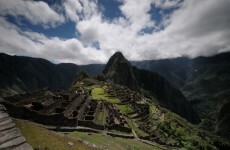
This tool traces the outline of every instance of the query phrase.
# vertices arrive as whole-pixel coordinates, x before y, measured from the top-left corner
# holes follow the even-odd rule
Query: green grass
[[[116,104],[116,107],[120,110],[122,110],[120,111],[124,114],[127,114],[133,112],[133,109],[131,108],[129,107],[131,106],[125,105]]]
[[[68,135],[75,137],[76,137],[89,142],[100,146],[104,149],[119,150],[117,149],[122,150],[130,149],[135,150],[144,150],[142,149],[149,150],[157,150],[161,148],[153,146],[144,143],[135,139],[126,139],[117,137],[113,137],[105,134],[95,133],[91,133],[91,135],[88,134],[83,132],[73,132]]]
[[[149,134],[138,128],[131,120],[132,119],[126,119],[130,127],[135,131],[138,136],[149,136]]]
[[[16,127],[19,128],[22,134],[26,139],[28,144],[29,144],[34,148],[32,149],[38,148],[52,150],[79,150],[92,149],[79,141],[73,139],[69,139],[69,138],[65,136],[61,136],[55,133],[43,128],[37,126],[27,121],[19,120],[14,120],[15,124],[16,122]],[[68,142],[72,142],[74,145],[72,146],[68,145]]]
[[[99,111],[101,112],[98,112],[96,119],[96,123],[99,124],[103,124],[104,122],[104,118],[103,120],[104,116],[104,115],[103,111]]]
[[[104,89],[102,88],[100,88],[96,87],[98,88],[93,88],[92,91],[92,98],[95,99],[102,99],[108,101],[112,103],[119,103],[120,102],[118,98],[110,96],[109,94],[105,93]]]
[[[105,116],[106,118],[105,113],[105,109],[103,109],[103,111],[98,112],[96,116],[96,123],[99,124],[104,125],[106,121],[106,120]]]

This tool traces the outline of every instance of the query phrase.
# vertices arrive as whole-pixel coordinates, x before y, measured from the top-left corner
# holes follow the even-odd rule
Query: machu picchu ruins
[[[12,117],[31,121],[39,124],[48,129],[60,132],[72,132],[74,131],[103,133],[115,137],[119,137],[127,139],[136,139],[149,144],[153,144],[152,142],[171,147],[182,147],[184,139],[178,139],[176,135],[180,134],[181,130],[187,134],[195,127],[192,126],[186,127],[180,117],[162,108],[158,105],[151,102],[151,100],[143,96],[137,91],[133,91],[126,87],[109,82],[98,81],[89,77],[80,79],[80,81],[76,81],[68,91],[45,89],[15,96],[7,97],[0,103],[4,104]],[[194,134],[202,134],[201,130]],[[197,135],[198,140],[202,140],[198,137]]]
[[[132,129],[128,123],[127,118],[134,116],[143,115],[148,113],[147,105],[141,104],[139,103],[142,101],[139,94],[128,89],[114,84],[105,84],[100,87],[96,86],[86,90],[83,82],[77,82],[78,88],[74,91],[63,91],[44,89],[40,91],[36,91],[28,94],[24,94],[18,95],[12,97],[8,97],[2,102],[7,108],[12,116],[16,118],[24,119],[28,120],[45,125],[55,126],[56,128],[61,130],[60,126],[61,127],[85,127],[94,129],[99,130],[105,130],[110,132],[117,131],[126,133],[132,135]],[[103,90],[105,95],[109,98],[116,98],[117,102],[111,102],[103,98],[95,99],[92,94],[98,89]],[[121,110],[118,106],[125,107],[132,111],[127,113]]]

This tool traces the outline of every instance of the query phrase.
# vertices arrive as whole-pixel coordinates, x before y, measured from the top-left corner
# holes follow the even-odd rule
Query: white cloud
[[[44,26],[44,27],[48,27],[52,26],[53,27],[60,23],[63,23],[64,21],[64,17],[61,15],[60,15],[51,8],[50,8],[48,4],[42,1],[34,2],[36,1],[22,0],[0,0],[0,15],[3,16],[7,15],[11,15],[15,17],[24,17],[33,24],[40,24]]]
[[[86,19],[90,18],[91,16],[99,13],[97,8],[97,0],[66,0],[63,5],[64,5],[65,10],[67,17],[68,18],[73,21],[77,23],[79,20]]]
[[[230,12],[230,1],[226,0],[218,0],[220,1],[212,0],[208,0],[198,1],[186,0],[180,9],[174,13],[170,19],[170,23],[171,22],[167,28],[161,32],[152,35],[151,38],[149,36],[148,43],[150,45],[154,45],[155,49],[161,54],[157,58],[166,58],[174,55],[175,56],[187,55],[191,57],[196,57],[202,55],[207,56],[215,54],[221,49],[230,45],[229,39],[230,33],[230,16],[228,15]]]
[[[80,21],[77,27],[78,31],[82,33],[83,41],[92,40],[99,41],[101,45],[101,49],[106,53],[108,57],[116,50],[122,51],[128,58],[133,60],[156,59],[185,56],[196,57],[202,55],[209,56],[218,53],[222,49],[229,46],[230,22],[229,1],[225,0],[216,1],[214,0],[209,0],[197,1],[187,0],[182,3],[176,2],[181,7],[172,14],[168,21],[168,25],[164,30],[150,34],[146,34],[142,36],[137,34],[139,30],[147,25],[153,23],[150,19],[148,12],[150,8],[151,1],[140,3],[126,0],[120,9],[128,19],[122,22],[126,22],[122,24],[118,23],[120,22],[103,20],[100,16],[96,16]],[[169,4],[169,1],[164,1],[161,7],[175,7],[175,4]],[[126,26],[122,25],[126,24]]]
[[[151,20],[150,15],[148,12],[151,8],[152,1],[151,0],[141,1],[141,4],[139,0],[124,0],[123,3],[124,3],[120,8],[122,12],[125,16],[131,23],[131,29],[135,32],[137,32],[144,28],[148,27],[152,27],[154,26],[154,22],[155,21]]]
[[[79,21],[79,17],[80,16],[76,15],[82,11],[82,7],[81,3],[77,0],[67,0],[64,4],[65,11],[67,15],[67,17],[69,17],[72,21],[76,22]]]
[[[76,23],[76,30],[81,34],[78,39],[74,38],[64,40],[57,37],[49,38],[42,34],[33,32],[23,31],[16,26],[7,22],[4,18],[0,18],[0,50],[9,54],[27,55],[37,57],[42,57],[57,62],[73,62],[78,64],[95,63],[105,63],[114,52],[119,50],[130,60],[136,60],[157,59],[184,56],[194,57],[201,56],[207,56],[226,51],[230,51],[230,8],[230,0],[204,0],[200,1],[190,0],[186,0],[180,3],[180,0],[174,1],[167,0],[161,1],[152,0],[147,1],[125,0],[118,0],[123,3],[120,7],[121,11],[125,17],[121,17],[110,20],[105,19],[101,11],[97,6],[97,1],[87,0],[79,0],[75,1],[67,0],[64,3],[65,12],[67,17]],[[162,21],[168,25],[163,30],[149,34],[138,34],[141,29],[155,26],[155,21],[150,18],[149,10],[151,9],[151,3],[163,9],[178,7],[178,9],[168,16],[166,20]],[[100,43],[100,51],[92,46],[94,42]]]
[[[44,58],[56,62],[71,62],[79,64],[92,63],[101,63],[107,60],[102,52],[90,47],[84,47],[80,41],[74,38],[65,40],[63,40],[57,37],[51,38],[47,38],[45,35],[34,32],[27,31],[23,32],[18,28],[14,26],[7,22],[4,18],[0,18],[0,48],[1,52],[4,52],[13,55],[21,55]]]
[[[153,2],[156,6],[157,7],[162,8],[166,9],[164,8],[169,8],[178,7],[178,4],[179,6],[182,0],[153,0]]]

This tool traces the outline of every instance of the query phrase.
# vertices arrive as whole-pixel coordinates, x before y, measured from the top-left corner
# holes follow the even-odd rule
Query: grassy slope
[[[140,150],[144,149],[147,150],[155,150],[160,149],[160,148],[149,145],[135,139],[126,139],[122,138],[114,137],[107,135],[101,134],[97,134],[93,133],[90,135],[86,133],[82,132],[74,132],[69,134],[72,136],[77,137],[95,144],[98,145],[99,145],[103,148],[106,149],[106,148],[114,150],[121,150],[125,149]]]
[[[98,112],[96,116],[96,123],[99,124],[103,124],[101,125],[105,124],[106,120],[105,110],[106,111],[104,108],[103,111]]]
[[[180,145],[186,149],[214,149],[216,148],[209,144],[212,143],[214,138],[204,131],[200,130],[193,125],[188,122],[184,119],[177,115],[171,112],[152,103],[148,105],[150,105],[150,115],[146,119],[141,121],[142,126],[148,126],[149,128],[148,130],[151,132],[159,133],[155,135],[161,140],[164,141],[170,145],[171,144],[175,146],[176,146]],[[203,138],[200,137],[200,135],[203,135]]]
[[[137,127],[136,126],[132,121],[131,119],[127,119],[127,121],[130,127],[135,131],[138,136],[144,136],[142,137],[149,136],[149,134],[143,131]]]
[[[116,107],[120,110],[122,110],[120,111],[124,114],[127,114],[133,112],[133,110],[127,105],[122,105],[116,104]]]
[[[53,132],[43,128],[37,126],[27,121],[19,120],[15,120],[13,121],[17,124],[16,125],[20,130],[22,134],[26,139],[27,141],[34,149],[37,148],[45,149],[46,148],[49,150],[78,150],[91,149],[82,143],[76,140],[70,139],[64,136],[61,136],[54,133]],[[73,144],[73,146],[68,145],[68,142],[72,142]]]
[[[103,88],[93,88],[92,91],[92,98],[95,99],[102,99],[108,101],[112,103],[119,103],[120,102],[119,99],[118,99],[114,97],[110,97],[110,95],[106,94]]]

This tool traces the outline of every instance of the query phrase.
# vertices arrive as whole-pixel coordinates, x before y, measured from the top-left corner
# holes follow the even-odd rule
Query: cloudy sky
[[[193,58],[199,56],[208,56],[223,52],[230,51],[230,0],[42,0],[0,0],[0,52],[15,55],[45,58],[55,63],[66,62],[70,62],[78,64],[101,63],[106,63],[110,56],[117,51],[121,51],[128,60],[142,60],[159,59],[186,56]]]

